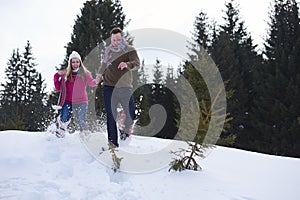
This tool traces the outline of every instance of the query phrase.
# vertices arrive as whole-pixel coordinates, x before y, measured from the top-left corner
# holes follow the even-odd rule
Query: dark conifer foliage
[[[250,111],[250,107],[253,100],[253,74],[256,68],[260,66],[261,60],[260,56],[255,51],[256,46],[253,44],[253,40],[247,31],[244,24],[239,15],[238,4],[237,6],[233,0],[227,3],[226,2],[225,18],[224,16],[225,24],[221,26],[213,37],[212,42],[213,40],[212,46],[208,49],[218,67],[224,81],[226,81],[226,90],[230,97],[227,102],[227,109],[233,119],[230,123],[231,127],[227,130],[230,133],[234,134],[238,137],[237,144],[239,139],[250,127],[248,115]]]
[[[264,54],[266,58],[262,67],[256,78],[256,98],[252,108],[253,115],[251,119],[253,126],[252,134],[250,140],[243,146],[249,149],[273,154],[295,156],[300,157],[300,128],[299,124],[300,102],[300,69],[299,65],[300,61],[300,40],[299,17],[298,6],[295,0],[275,0],[273,9],[270,16],[271,21],[268,38],[265,42],[265,50]]]
[[[45,128],[46,112],[46,101],[47,96],[45,89],[44,81],[40,73],[36,70],[31,46],[28,40],[23,54],[20,54],[18,49],[13,51],[11,58],[8,60],[7,67],[5,70],[6,78],[6,82],[1,84],[3,88],[1,92],[1,114],[1,130],[6,129],[17,129],[34,131],[38,130],[42,130]]]

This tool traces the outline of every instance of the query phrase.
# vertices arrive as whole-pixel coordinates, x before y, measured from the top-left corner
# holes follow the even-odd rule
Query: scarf
[[[80,69],[80,67],[75,70],[72,70],[72,75],[77,75]]]
[[[104,53],[104,56],[103,61],[107,66],[111,66],[113,61],[112,58],[112,54],[114,53],[124,51],[122,52],[126,53],[126,47],[128,46],[128,42],[126,40],[124,36],[122,37],[122,42],[118,42],[117,41],[118,45],[119,46],[115,47],[111,44],[107,47]]]

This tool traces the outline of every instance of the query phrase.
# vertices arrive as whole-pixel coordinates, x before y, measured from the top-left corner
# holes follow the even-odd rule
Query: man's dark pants
[[[108,86],[104,86],[103,92],[104,100],[107,116],[107,123],[108,139],[111,143],[117,147],[119,146],[118,141],[118,133],[116,121],[117,117],[117,107],[120,102],[126,117],[124,123],[126,128],[132,125],[135,118],[135,106],[133,97],[132,92],[132,88],[119,88]]]

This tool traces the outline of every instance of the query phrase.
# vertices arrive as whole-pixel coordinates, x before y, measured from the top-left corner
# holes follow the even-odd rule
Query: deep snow
[[[137,173],[126,169],[126,153],[145,155],[150,152],[154,152],[167,145],[170,141],[147,137],[133,136],[130,143],[121,145],[119,153],[123,155],[123,159],[121,163],[122,170],[116,173],[104,164],[89,146],[81,141],[77,132],[62,139],[58,139],[54,135],[44,132],[13,131],[0,131],[0,199],[43,200],[64,200],[92,199],[103,200],[166,200],[193,199],[216,200],[296,200],[300,199],[298,188],[300,184],[300,159],[274,156],[228,148],[218,146],[210,151],[206,158],[199,162],[203,170],[199,171],[168,172],[169,166],[166,165],[160,168]],[[105,133],[93,133],[92,141],[96,141],[95,137],[100,135],[104,137]],[[141,166],[146,166],[148,161],[140,161]]]

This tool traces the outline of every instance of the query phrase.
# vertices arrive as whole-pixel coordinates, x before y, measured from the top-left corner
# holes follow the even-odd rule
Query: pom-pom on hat
[[[69,61],[70,63],[71,59],[76,58],[80,60],[81,62],[81,57],[78,52],[74,51],[73,50],[69,57]]]

